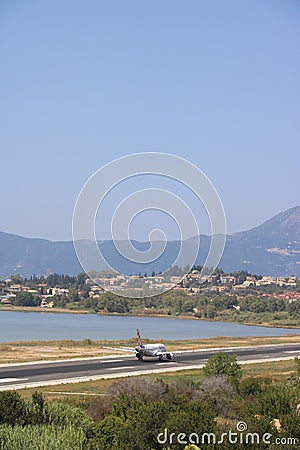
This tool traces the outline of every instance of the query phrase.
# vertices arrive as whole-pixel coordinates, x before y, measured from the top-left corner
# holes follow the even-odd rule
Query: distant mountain
[[[55,273],[76,274],[82,270],[80,265],[77,260],[73,246],[73,242],[69,241],[63,242],[53,242],[43,239],[28,238],[6,233],[0,232],[0,278],[5,278],[13,274],[19,274],[24,277],[29,277],[34,274],[39,275],[46,275],[55,272]]]
[[[252,273],[276,276],[293,274],[300,277],[300,206],[296,206],[278,214],[257,227],[227,236],[226,246],[220,265],[224,271],[229,272],[236,270],[247,270]],[[0,279],[6,278],[11,275],[19,273],[24,278],[34,274],[39,275],[45,275],[52,273],[76,274],[82,270],[77,258],[71,241],[61,242],[54,242],[44,239],[33,239],[0,232]],[[140,272],[149,274],[153,271],[166,270],[170,265],[178,251],[180,243],[176,241],[168,243],[166,252],[152,264],[145,264],[142,268],[121,258],[112,241],[104,241],[99,244],[102,251],[113,267],[117,268],[120,272],[128,274]],[[202,265],[210,245],[210,236],[201,235],[201,251],[196,263]],[[148,249],[149,243],[133,242],[141,250]],[[187,243],[192,248],[195,244],[195,239],[189,239]]]
[[[286,241],[287,238],[289,241],[300,240],[300,206],[296,206],[287,210],[276,215],[262,224],[258,226],[247,231],[241,232],[234,234],[240,236],[253,237],[257,237],[275,239],[279,241]]]
[[[226,248],[220,264],[224,271],[230,271],[234,269],[242,269],[247,270],[252,273],[276,276],[293,274],[300,277],[300,206],[296,206],[278,214],[260,225],[247,231],[236,233],[227,237]]]

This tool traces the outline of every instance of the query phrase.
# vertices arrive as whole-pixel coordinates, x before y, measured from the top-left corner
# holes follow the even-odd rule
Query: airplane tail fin
[[[139,351],[142,346],[143,348],[143,345],[141,340],[140,331],[141,330],[137,329],[137,347]]]

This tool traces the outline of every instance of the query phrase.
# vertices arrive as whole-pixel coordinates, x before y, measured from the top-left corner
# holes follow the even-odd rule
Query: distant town
[[[46,309],[66,309],[72,311],[86,310],[97,313],[117,313],[158,315],[162,314],[192,316],[202,318],[241,321],[248,321],[256,323],[277,322],[282,325],[297,326],[300,309],[300,281],[295,276],[277,277],[250,274],[244,271],[225,273],[219,268],[211,275],[203,275],[202,267],[194,267],[185,277],[177,267],[169,270],[167,274],[133,275],[128,277],[112,272],[94,273],[92,279],[83,273],[73,276],[54,274],[43,277],[32,276],[29,279],[16,275],[0,282],[0,309],[19,307],[36,307]],[[139,292],[139,298],[127,298],[114,294],[117,291],[129,289],[132,283]],[[142,293],[146,285],[148,289],[153,289],[153,296],[143,298]],[[166,293],[156,296],[157,286],[165,288]]]

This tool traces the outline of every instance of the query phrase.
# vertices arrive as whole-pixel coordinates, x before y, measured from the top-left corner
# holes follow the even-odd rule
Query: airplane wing
[[[172,355],[172,357],[177,355],[185,353],[186,351],[182,350],[184,351],[167,351],[163,352],[159,351],[155,354],[158,356],[162,356],[166,357],[168,355]],[[190,351],[193,352],[193,350]]]
[[[125,352],[136,353],[135,349],[133,348],[124,347],[120,347],[114,348],[116,347],[110,347],[104,346],[103,348],[112,350],[117,351]]]

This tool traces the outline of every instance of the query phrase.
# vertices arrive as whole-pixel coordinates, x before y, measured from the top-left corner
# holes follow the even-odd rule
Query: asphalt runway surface
[[[64,383],[69,382],[88,381],[103,378],[112,378],[117,377],[151,373],[159,373],[194,368],[203,366],[212,355],[219,351],[237,355],[237,359],[239,363],[271,361],[275,359],[291,359],[296,356],[300,356],[300,343],[298,344],[270,345],[265,346],[200,350],[175,353],[174,358],[170,361],[166,360],[160,361],[156,358],[145,358],[144,361],[138,361],[133,354],[107,357],[66,360],[46,362],[15,364],[5,364],[0,365],[0,390],[13,389],[24,387],[39,386]]]

